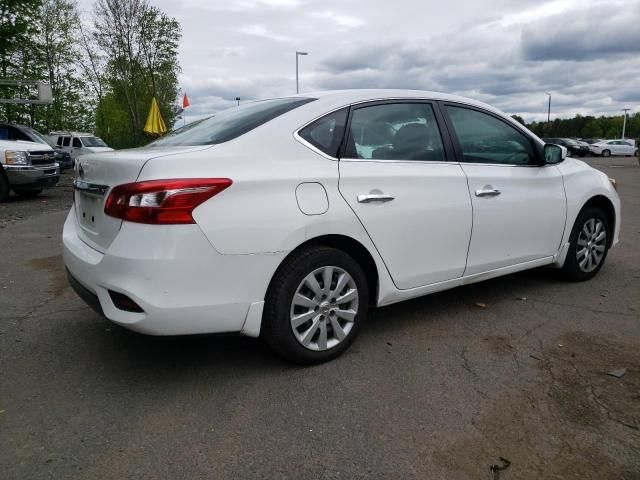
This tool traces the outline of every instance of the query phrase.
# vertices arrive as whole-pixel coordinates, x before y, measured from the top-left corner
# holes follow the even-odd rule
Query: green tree
[[[142,132],[152,97],[156,96],[166,124],[172,123],[175,115],[172,105],[177,94],[177,76],[179,72],[177,49],[181,34],[179,23],[143,0],[97,0],[95,7],[94,38],[107,60],[104,73],[104,85],[108,95],[104,94],[98,106],[98,132],[110,143],[117,147],[136,146],[146,143],[151,139]],[[125,127],[121,124],[122,112],[127,112],[129,124]],[[112,116],[119,121],[111,121]]]

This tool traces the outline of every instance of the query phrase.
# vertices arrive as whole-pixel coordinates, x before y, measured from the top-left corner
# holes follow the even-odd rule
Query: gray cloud
[[[612,56],[616,57],[631,53],[640,53],[640,2],[622,8],[614,5],[600,6],[593,8],[577,9],[568,13],[552,16],[540,22],[536,22],[526,27],[522,33],[522,47],[525,58],[529,60],[588,60]]]
[[[546,118],[546,92],[553,92],[552,116],[618,113],[624,106],[640,110],[638,80],[640,69],[640,0],[482,0],[447,0],[446,9],[439,3],[420,0],[397,0],[372,4],[370,0],[230,0],[218,3],[208,0],[150,0],[182,23],[183,35],[180,47],[181,88],[188,92],[192,105],[187,113],[194,118],[232,106],[236,96],[249,100],[295,93],[295,50],[309,51],[310,55],[300,59],[301,91],[358,88],[409,88],[441,91],[468,96],[494,105],[508,112],[521,114],[528,120]],[[91,9],[92,0],[78,0],[85,9]]]

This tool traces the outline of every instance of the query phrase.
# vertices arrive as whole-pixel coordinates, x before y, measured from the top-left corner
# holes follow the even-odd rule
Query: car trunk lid
[[[188,152],[206,149],[211,146],[202,146],[188,147],[175,147],[147,148],[115,151],[83,156],[77,162],[75,174],[76,178],[74,182],[74,209],[79,229],[79,237],[91,247],[102,252],[106,251],[119,232],[123,220],[104,214],[104,208],[105,202],[111,189],[115,186],[136,181],[144,165],[155,158],[184,154]]]

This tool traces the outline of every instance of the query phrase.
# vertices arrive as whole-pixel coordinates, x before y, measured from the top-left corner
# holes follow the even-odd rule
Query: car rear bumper
[[[18,186],[24,188],[43,188],[55,186],[59,182],[60,170],[58,164],[44,166],[27,166],[5,165],[4,169],[11,186]]]
[[[207,333],[242,332],[251,304],[263,301],[271,277],[285,254],[237,255],[221,255],[213,248],[197,225],[154,226],[124,222],[118,235],[106,251],[102,253],[90,247],[80,239],[75,214],[72,210],[66,220],[63,232],[63,258],[73,287],[86,302],[105,317],[126,328],[150,335],[175,335]],[[116,306],[109,292],[123,294],[140,306],[142,312],[127,311]]]

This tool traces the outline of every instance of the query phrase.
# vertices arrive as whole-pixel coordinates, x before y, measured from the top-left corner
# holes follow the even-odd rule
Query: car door
[[[559,249],[566,221],[566,201],[562,176],[557,166],[544,164],[542,146],[525,132],[494,114],[484,110],[454,103],[442,103],[457,154],[468,180],[468,186],[473,206],[473,227],[465,275],[472,275],[522,263],[553,256]]]
[[[72,137],[72,148],[71,155],[74,159],[81,155],[85,153],[87,153],[83,150],[83,146],[79,137]]]
[[[432,103],[424,101],[386,101],[356,105],[351,108],[342,154],[339,163],[339,190],[364,227],[381,256],[396,286],[400,289],[407,289],[462,277],[464,270],[471,231],[472,213],[466,178],[460,166],[454,159],[449,139],[442,136],[442,120]]]

